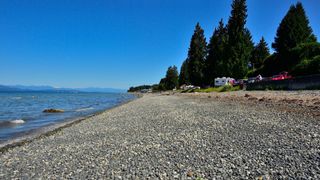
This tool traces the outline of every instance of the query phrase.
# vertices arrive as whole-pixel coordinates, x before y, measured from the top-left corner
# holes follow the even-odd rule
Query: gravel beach
[[[0,154],[0,179],[38,179],[60,179],[64,178],[81,179],[223,179],[306,179],[311,178],[320,180],[320,117],[315,113],[320,111],[319,106],[310,99],[311,107],[294,102],[295,106],[284,108],[285,104],[279,105],[260,99],[248,100],[250,96],[255,96],[254,91],[252,95],[241,94],[244,100],[224,100],[223,96],[217,98],[215,94],[195,95],[167,95],[151,94],[84,120],[69,127],[62,129],[51,135],[36,139],[23,145],[8,149]],[[315,94],[311,95],[318,98],[320,93]],[[291,111],[296,107],[297,111]]]

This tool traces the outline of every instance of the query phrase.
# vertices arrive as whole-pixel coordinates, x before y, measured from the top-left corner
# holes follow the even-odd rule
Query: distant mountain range
[[[119,93],[123,93],[127,91],[122,89],[108,88],[97,88],[93,87],[83,88],[57,88],[50,86],[33,86],[15,85],[0,85],[0,92],[21,92],[28,91],[47,92],[100,92]]]
[[[0,92],[5,92],[18,91],[22,91],[20,90],[22,89],[14,88],[7,86],[0,85]]]
[[[128,91],[124,89],[108,88],[101,88],[93,87],[89,87],[87,88],[78,88],[74,89],[82,92],[104,92],[119,93],[123,93]]]

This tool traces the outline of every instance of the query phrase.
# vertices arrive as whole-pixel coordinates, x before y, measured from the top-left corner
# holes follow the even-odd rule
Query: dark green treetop
[[[299,2],[294,6],[293,4],[285,16],[282,20],[277,30],[275,40],[272,46],[276,52],[280,55],[285,56],[288,54],[291,49],[295,47],[301,43],[314,42],[316,42],[316,38],[309,24],[309,21],[307,17],[304,9],[301,3]]]
[[[231,17],[230,15],[229,20],[227,25],[227,29],[229,37],[229,42],[230,40],[232,44],[233,43],[238,40],[241,40],[241,34],[239,34],[239,33],[244,31],[246,22],[247,14],[247,9],[246,0],[233,0],[231,7],[232,5]]]
[[[260,68],[263,64],[264,61],[269,55],[270,57],[270,53],[267,42],[265,41],[264,37],[262,37],[258,44],[255,46],[253,51],[252,52],[251,60],[250,61],[254,69],[256,69]]]
[[[223,76],[229,76],[238,79],[242,78],[248,73],[248,68],[249,60],[251,56],[251,52],[254,46],[252,41],[252,37],[249,30],[245,27],[247,15],[247,9],[246,0],[233,0],[232,7],[231,15],[228,22],[227,27],[228,40],[227,44],[225,48],[225,55],[227,56],[224,60],[225,71]]]

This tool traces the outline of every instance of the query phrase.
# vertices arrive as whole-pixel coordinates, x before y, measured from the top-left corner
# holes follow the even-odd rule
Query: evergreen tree
[[[224,48],[226,43],[227,37],[227,31],[226,27],[225,27],[222,19],[220,20],[218,28],[215,29],[213,34],[211,38],[210,39],[207,49],[208,49],[208,55],[206,59],[205,78],[205,83],[208,85],[213,85],[214,83],[214,78],[215,78],[222,75],[225,70],[223,64],[224,64],[223,59],[224,61]]]
[[[247,74],[248,68],[249,60],[251,56],[251,52],[253,49],[253,44],[251,35],[248,29],[245,27],[247,15],[247,9],[246,0],[233,0],[232,7],[231,15],[228,22],[227,27],[228,40],[227,45],[225,49],[225,53],[227,57],[224,60],[224,65],[226,69],[223,75],[226,76],[230,76],[236,78],[243,78]]]
[[[170,66],[167,71],[166,74],[165,81],[164,79],[165,89],[167,90],[171,90],[178,87],[178,78],[179,80],[177,68],[176,66]]]
[[[166,90],[166,84],[165,86],[166,82],[166,78],[162,78],[159,83],[158,88],[158,90],[162,91]]]
[[[278,27],[274,43],[271,45],[280,56],[282,56],[283,61],[288,55],[290,50],[295,47],[301,43],[314,42],[316,42],[316,38],[309,24],[309,21],[307,17],[304,9],[301,3],[299,2],[295,5],[297,6],[292,5]]]
[[[195,28],[194,33],[191,39],[190,46],[189,48],[187,62],[188,60],[188,68],[187,66],[188,77],[191,84],[199,86],[203,86],[204,82],[203,83],[204,77],[204,69],[206,53],[206,40],[204,34],[204,30],[201,28],[199,23],[198,22]]]
[[[262,37],[259,43],[257,44],[252,52],[251,59],[250,61],[253,67],[253,69],[257,69],[261,67],[262,66],[265,59],[269,56],[270,56],[270,52],[268,46],[268,45],[263,37]]]
[[[187,70],[188,66],[188,62],[189,61],[185,60],[182,65],[181,68],[179,76],[179,84],[180,86],[185,84],[189,84],[188,73],[188,68]]]

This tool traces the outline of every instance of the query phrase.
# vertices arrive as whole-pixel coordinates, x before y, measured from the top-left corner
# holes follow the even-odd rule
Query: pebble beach
[[[263,100],[259,98],[248,100],[253,97],[262,96],[257,92],[240,92],[239,98],[223,98],[228,94],[181,94],[177,95],[163,94],[148,94],[135,100],[86,119],[50,134],[33,140],[22,145],[2,150],[0,154],[0,179],[145,179],[268,179],[320,179],[320,116],[316,113],[320,111],[319,104],[312,101],[313,98],[318,98],[320,93],[317,91],[312,93],[306,104],[299,105],[300,101],[282,102],[276,103],[269,99],[270,94],[266,94]],[[298,99],[302,96],[300,92],[299,96],[292,95],[289,99]]]

